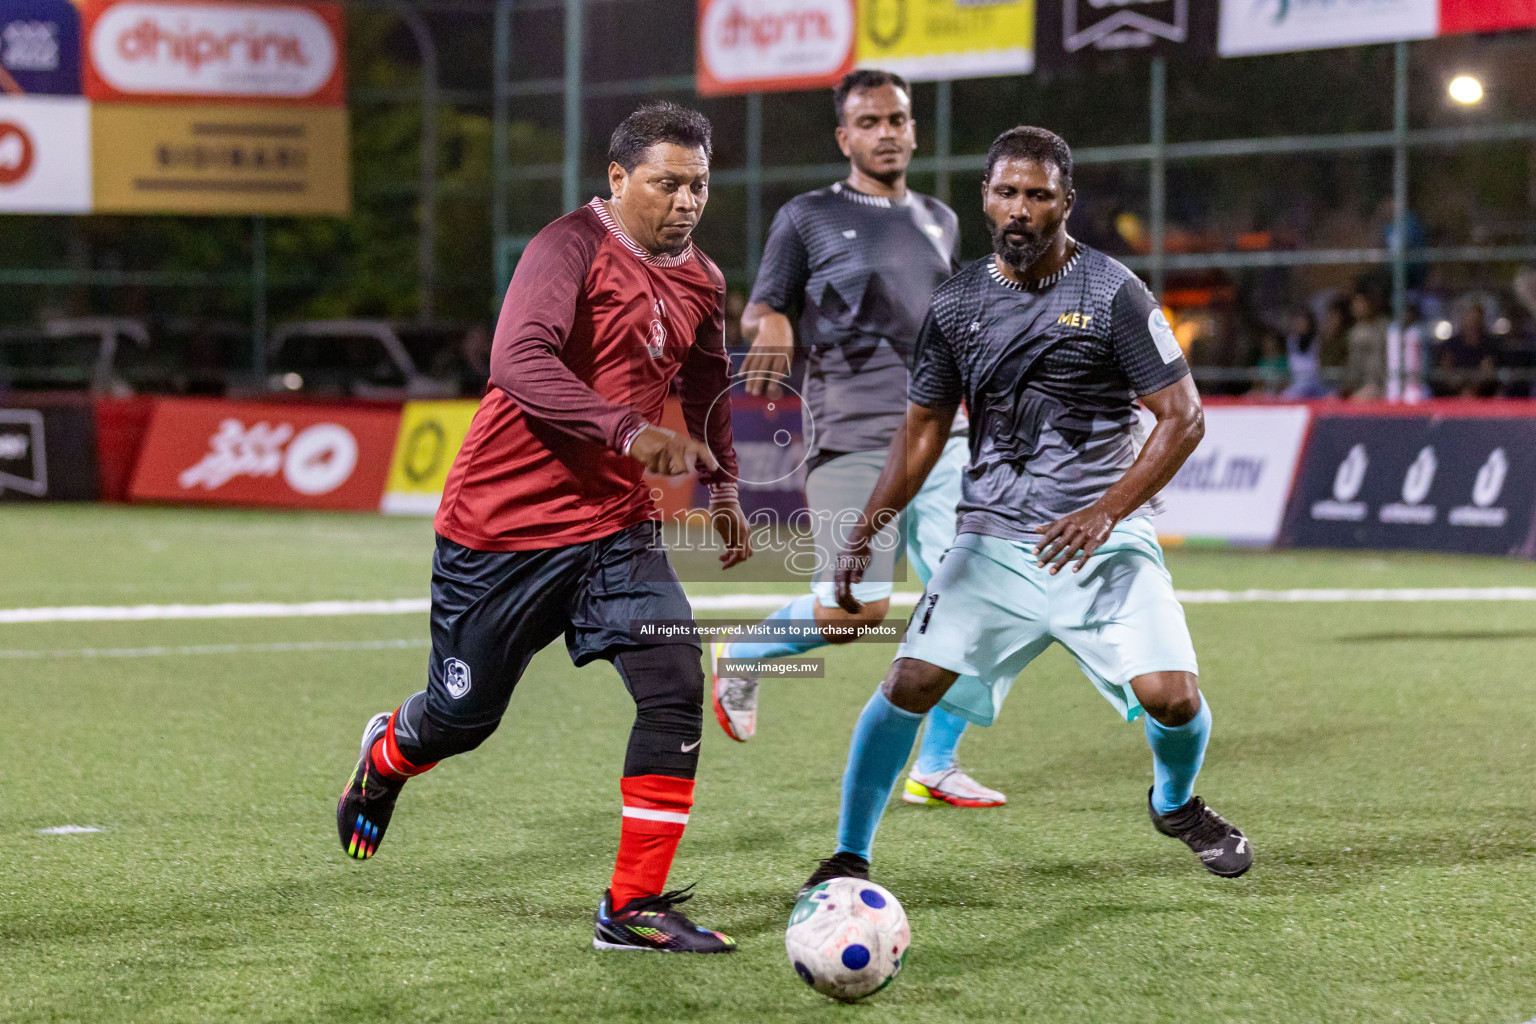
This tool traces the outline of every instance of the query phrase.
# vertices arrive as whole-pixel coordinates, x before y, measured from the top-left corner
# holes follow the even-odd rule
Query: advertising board
[[[85,0],[84,88],[91,100],[136,102],[159,101],[279,102],[339,106],[344,102],[344,37],[341,9],[332,3],[222,2],[215,0]]]
[[[78,97],[37,95],[19,96],[0,96],[0,213],[86,213],[92,208],[92,170],[89,104]]]
[[[448,472],[464,441],[479,403],[471,400],[455,401],[407,402],[403,409],[381,510],[386,514],[431,515],[436,514],[445,486]]]
[[[1536,508],[1536,418],[1369,415],[1319,415],[1315,420],[1285,520],[1281,543],[1301,547],[1407,549],[1533,556],[1533,512]]]
[[[89,399],[12,401],[0,406],[0,501],[57,500],[93,500],[99,496],[93,413]]]
[[[1221,0],[1217,46],[1221,56],[1240,56],[1430,38],[1439,32],[1440,0]]]
[[[68,0],[6,0],[0,7],[0,93],[11,95],[55,95],[78,96],[81,92],[80,41],[81,25],[79,10]]]
[[[156,404],[132,480],[130,495],[133,501],[163,501],[371,511],[379,509],[398,432],[400,410],[290,404],[237,403],[194,399],[169,399]]]
[[[699,0],[696,49],[696,87],[701,96],[806,89],[831,86],[853,66],[856,41],[854,0]]]
[[[92,104],[94,204],[97,213],[257,214],[347,214],[351,202],[348,151],[348,117],[345,108],[110,104]]]
[[[858,0],[858,64],[895,72],[915,81],[1028,73],[1033,67],[1035,0],[997,0],[985,4],[962,0]]]
[[[1309,423],[1309,410],[1303,406],[1262,407],[1218,406],[1206,408],[1206,436],[1161,495],[1165,511],[1153,520],[1159,535],[1171,538],[1217,540],[1246,545],[1270,545],[1277,539]]]

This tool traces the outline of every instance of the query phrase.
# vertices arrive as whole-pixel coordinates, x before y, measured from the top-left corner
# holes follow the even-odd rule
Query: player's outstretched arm
[[[958,406],[932,408],[909,402],[905,417],[892,440],[886,462],[865,509],[838,558],[834,574],[837,603],[848,613],[859,613],[863,605],[853,597],[852,586],[860,580],[870,560],[869,542],[912,501],[937,463],[949,438]]]
[[[1043,535],[1035,548],[1039,566],[1049,566],[1053,576],[1076,557],[1073,572],[1081,571],[1088,559],[1107,539],[1117,523],[1156,495],[1171,480],[1204,436],[1203,409],[1192,377],[1187,375],[1176,382],[1140,399],[1156,418],[1156,425],[1132,467],[1092,505],[1035,530]]]

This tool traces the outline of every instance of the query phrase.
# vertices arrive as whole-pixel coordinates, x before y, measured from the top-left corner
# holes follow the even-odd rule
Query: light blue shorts
[[[922,488],[898,521],[871,541],[872,560],[861,581],[853,587],[853,594],[861,603],[888,599],[894,591],[895,572],[904,553],[925,585],[955,537],[957,505],[960,499],[961,475],[970,458],[965,436],[952,436]],[[818,570],[811,589],[819,605],[826,608],[836,607],[832,569],[852,527],[861,516],[887,458],[886,450],[852,453],[829,461],[808,475],[805,487],[807,503],[813,518]]]
[[[915,610],[896,657],[920,660],[961,674],[939,704],[947,710],[982,726],[993,723],[1016,676],[1054,641],[1063,645],[1100,692],[1128,722],[1141,715],[1141,707],[1129,684],[1134,677],[1155,671],[1199,672],[1183,609],[1177,599],[1150,519],[1143,517],[1118,524],[1105,544],[1076,575],[1068,567],[1054,577],[1034,563],[1033,544],[968,533],[959,536],[947,552]]]

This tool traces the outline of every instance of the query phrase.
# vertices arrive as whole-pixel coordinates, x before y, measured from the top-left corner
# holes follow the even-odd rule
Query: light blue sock
[[[869,860],[874,835],[894,787],[911,751],[924,716],[895,707],[878,688],[866,705],[855,726],[842,785],[837,852],[852,852]]]
[[[735,642],[728,644],[722,652],[724,657],[739,659],[750,659],[783,657],[801,654],[825,645],[826,641],[818,633],[813,640],[772,640],[760,642]],[[762,621],[785,620],[803,622],[814,622],[816,600],[814,594],[805,594],[782,607]]]
[[[926,774],[945,771],[955,764],[958,745],[969,724],[967,720],[935,706],[928,714],[922,740],[914,770]]]
[[[1154,783],[1151,801],[1153,809],[1159,814],[1166,814],[1187,803],[1192,797],[1194,783],[1202,765],[1210,733],[1212,718],[1208,703],[1201,693],[1201,709],[1193,719],[1181,726],[1172,728],[1162,725],[1146,715],[1145,734],[1154,757]]]

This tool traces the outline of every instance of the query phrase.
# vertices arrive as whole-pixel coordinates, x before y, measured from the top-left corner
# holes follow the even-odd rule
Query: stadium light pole
[[[564,143],[562,178],[562,206],[566,213],[580,205],[580,163],[582,136],[582,67],[584,28],[584,0],[565,0]]]
[[[394,0],[393,5],[415,40],[422,61],[421,118],[420,222],[418,244],[418,320],[425,322],[433,317],[435,292],[435,245],[437,190],[436,178],[437,172],[438,53],[434,40],[423,16],[405,0]]]

